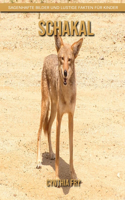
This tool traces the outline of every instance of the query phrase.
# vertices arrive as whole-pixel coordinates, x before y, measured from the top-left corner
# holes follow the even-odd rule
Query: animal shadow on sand
[[[65,162],[60,156],[59,158],[59,178],[62,179],[66,179],[70,180],[71,179],[70,176],[70,165]],[[55,171],[55,160],[50,160],[49,158],[49,154],[48,152],[44,152],[43,154],[42,152],[42,165],[50,165]],[[61,187],[63,191],[63,192],[65,195],[68,194],[71,187],[71,186],[67,187]]]

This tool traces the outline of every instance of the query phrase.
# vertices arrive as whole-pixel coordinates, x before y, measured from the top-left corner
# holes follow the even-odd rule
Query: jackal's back
[[[42,73],[42,92],[44,92],[44,90],[48,90],[50,97],[52,101],[57,101],[57,97],[58,81],[59,74],[58,69],[58,59],[57,55],[53,54],[52,54],[48,56],[44,59],[44,61]]]

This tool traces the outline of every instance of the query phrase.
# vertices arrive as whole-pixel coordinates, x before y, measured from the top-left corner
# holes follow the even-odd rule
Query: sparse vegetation
[[[10,3],[15,3],[14,0],[10,0]]]

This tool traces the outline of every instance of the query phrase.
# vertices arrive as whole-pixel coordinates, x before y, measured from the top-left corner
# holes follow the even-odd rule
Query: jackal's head
[[[75,59],[77,56],[82,45],[83,39],[82,37],[79,41],[78,41],[72,44],[73,45],[65,44],[64,44],[62,39],[59,35],[58,32],[56,36],[55,34],[55,43],[58,55],[58,61],[59,73],[61,77],[61,81],[62,80],[64,85],[67,85],[68,81],[73,73],[74,71],[74,65]]]

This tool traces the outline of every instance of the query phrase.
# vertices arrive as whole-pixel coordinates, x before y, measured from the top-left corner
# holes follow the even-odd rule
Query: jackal
[[[58,179],[59,171],[59,146],[60,132],[60,128],[62,117],[64,113],[68,113],[69,136],[70,159],[70,166],[71,176],[73,179],[77,178],[73,165],[73,119],[76,101],[76,89],[75,66],[75,59],[77,56],[82,45],[83,38],[71,45],[67,44],[64,44],[62,39],[57,32],[55,36],[55,44],[57,51],[57,55],[52,54],[46,57],[44,61],[42,73],[42,79],[41,86],[42,90],[41,113],[40,124],[38,132],[37,147],[37,168],[41,168],[41,132],[43,127],[45,133],[46,133],[48,137],[49,151],[50,159],[55,159],[55,156],[52,149],[51,140],[51,128],[57,112],[56,131],[56,154],[55,167],[56,176]],[[49,117],[49,108],[51,104],[50,115]]]

